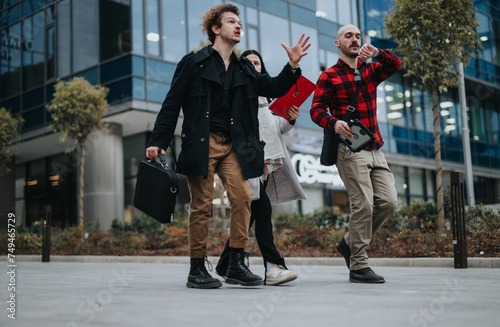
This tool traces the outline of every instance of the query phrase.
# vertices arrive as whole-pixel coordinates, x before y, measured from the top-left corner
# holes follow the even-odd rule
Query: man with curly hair
[[[163,153],[172,140],[181,108],[184,116],[181,135],[182,144],[176,172],[186,175],[191,199],[189,208],[188,239],[191,266],[186,286],[190,288],[216,288],[221,286],[220,281],[209,274],[205,267],[208,232],[207,223],[211,214],[215,172],[221,178],[231,204],[229,236],[230,257],[227,271],[225,275],[226,283],[253,286],[262,285],[263,279],[252,273],[244,263],[244,249],[247,243],[250,217],[251,192],[247,179],[262,176],[264,162],[263,143],[259,140],[258,125],[258,95],[276,98],[286,94],[300,76],[299,62],[310,45],[304,34],[292,48],[282,44],[288,55],[289,61],[278,76],[273,78],[266,74],[258,74],[247,58],[237,58],[233,51],[234,46],[241,41],[242,27],[238,8],[230,4],[218,4],[205,13],[201,26],[212,44],[195,53],[189,53],[178,64],[168,93],[158,114],[146,152],[147,158],[157,158],[159,150]]]

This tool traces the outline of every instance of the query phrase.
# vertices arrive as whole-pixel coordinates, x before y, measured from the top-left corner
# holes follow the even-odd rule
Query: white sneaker
[[[266,271],[265,276],[265,285],[277,285],[292,281],[296,279],[297,278],[297,274],[295,272],[287,270],[286,268],[280,265],[275,265],[268,271]]]

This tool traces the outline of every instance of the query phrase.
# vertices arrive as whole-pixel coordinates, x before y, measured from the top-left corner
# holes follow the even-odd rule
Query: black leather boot
[[[245,255],[242,249],[238,249],[230,248],[229,263],[225,279],[226,283],[231,284],[239,284],[245,286],[257,286],[263,284],[263,279],[259,276],[252,273],[245,264],[244,261]]]
[[[211,276],[206,269],[205,264],[206,257],[202,258],[190,258],[190,270],[188,278],[186,285],[189,288],[198,288],[202,289],[217,288],[222,286],[221,282],[217,279],[212,277]]]

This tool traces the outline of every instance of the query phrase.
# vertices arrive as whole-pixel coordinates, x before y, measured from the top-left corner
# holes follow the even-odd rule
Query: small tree
[[[414,76],[418,82],[420,88],[430,87],[432,91],[433,107],[434,145],[435,152],[438,219],[438,226],[444,228],[444,204],[443,199],[439,117],[438,94],[458,84],[458,63],[462,62],[466,67],[471,57],[475,56],[479,42],[476,31],[478,23],[475,15],[476,11],[471,0],[395,0],[392,8],[384,18],[388,33],[397,43],[397,51],[402,58],[402,65],[406,70],[405,76]]]
[[[78,224],[83,229],[84,218],[83,201],[84,182],[85,150],[85,143],[90,133],[96,130],[104,128],[105,126],[102,120],[107,111],[109,106],[106,97],[108,93],[108,88],[99,85],[94,86],[82,77],[76,77],[68,82],[60,81],[55,85],[55,91],[54,96],[50,103],[47,105],[47,109],[51,114],[54,121],[51,126],[54,132],[62,132],[61,141],[64,141],[69,138],[74,139],[76,144],[80,146],[81,154],[81,159],[79,165],[79,176],[77,197],[78,199]]]
[[[13,139],[19,136],[20,127],[21,127],[23,120],[21,117],[13,117],[10,112],[6,108],[2,107],[0,109],[0,177],[10,172],[8,165],[12,157],[12,153],[10,152],[10,148]]]

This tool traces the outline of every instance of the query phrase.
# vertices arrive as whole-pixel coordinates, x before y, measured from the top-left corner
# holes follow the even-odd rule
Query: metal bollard
[[[464,189],[463,174],[455,172],[451,172],[451,192],[452,218],[453,238],[454,260],[454,268],[468,268],[467,259],[467,250],[465,226],[465,198]]]
[[[50,244],[51,232],[50,234],[51,226],[51,206],[44,206],[44,217],[43,221],[42,240],[42,262],[50,262]]]

